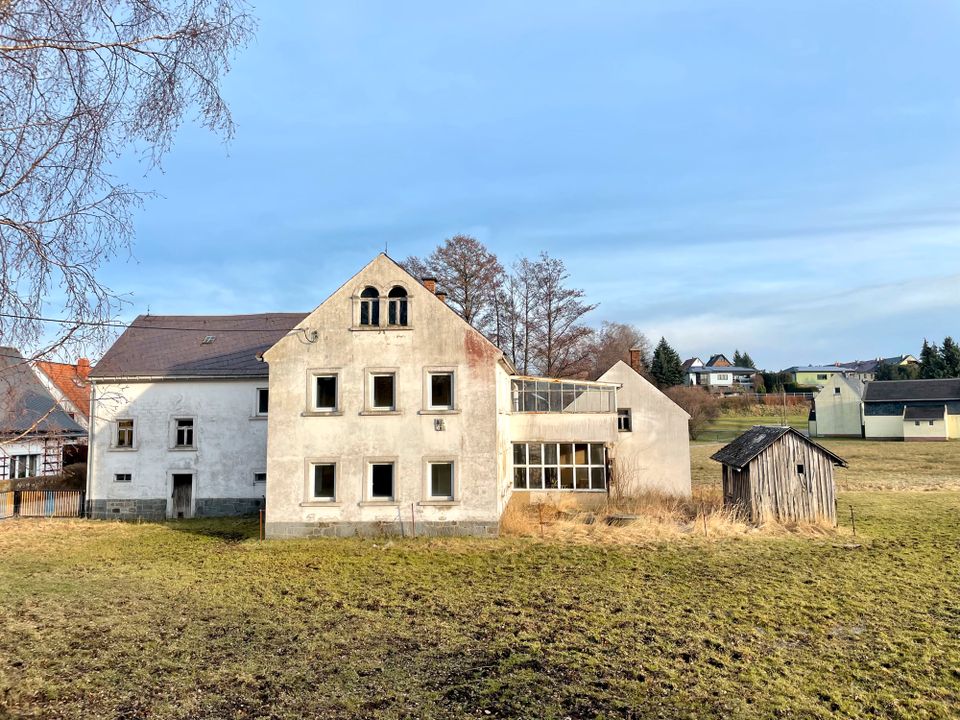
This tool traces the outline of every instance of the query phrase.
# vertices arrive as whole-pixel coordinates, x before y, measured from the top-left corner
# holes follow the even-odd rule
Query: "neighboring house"
[[[815,396],[809,422],[809,434],[814,437],[863,437],[863,427],[862,398],[865,384],[857,377],[835,374]]]
[[[883,358],[877,358],[870,360],[839,363],[839,367],[844,368],[850,376],[854,376],[865,382],[874,381],[879,367],[884,364],[894,366],[918,365],[919,361],[913,356],[908,354]]]
[[[0,479],[13,479],[60,474],[63,466],[65,454],[69,455],[74,448],[85,441],[86,431],[63,410],[30,367],[30,363],[17,349],[0,346]]]
[[[90,395],[88,377],[91,368],[88,359],[80,358],[76,364],[63,363],[47,361],[35,361],[32,365],[39,379],[67,414],[86,430],[89,428],[89,405]]]
[[[866,384],[863,398],[864,434],[867,439],[942,440],[960,438],[960,379],[930,379],[928,380],[876,381]]]
[[[724,506],[742,511],[753,523],[774,522],[827,522],[836,525],[836,499],[833,472],[834,464],[846,468],[846,462],[834,453],[804,436],[794,428],[782,426],[755,426],[710,457],[723,465],[722,477]]]
[[[257,356],[290,331],[305,316],[301,313],[231,316],[140,316],[118,339],[90,374],[92,416],[88,465],[88,508],[92,516],[148,519],[245,514],[260,509],[265,494],[268,396],[268,367]]]
[[[684,384],[703,386],[720,389],[735,387],[753,387],[753,378],[757,371],[751,368],[733,366],[721,353],[711,357],[706,365],[698,358],[687,359],[682,365],[684,376]]]
[[[690,476],[686,414],[624,363],[618,363],[596,382],[518,376],[501,351],[393,260],[382,253],[298,324],[298,334],[286,336],[263,354],[271,368],[266,525],[268,537],[365,533],[416,528],[417,533],[495,534],[507,502],[566,496],[588,501],[605,499],[611,476],[619,492],[629,494],[652,489],[689,496]]]
[[[838,365],[814,366],[796,366],[788,368],[782,372],[789,374],[793,383],[798,386],[823,388],[835,375],[844,375],[848,374],[848,370]]]
[[[833,435],[860,436],[870,439],[901,440],[943,440],[960,438],[960,379],[945,379],[861,382],[857,379],[837,376],[815,396],[810,435],[823,437]],[[858,414],[862,421],[862,431],[855,431]]]

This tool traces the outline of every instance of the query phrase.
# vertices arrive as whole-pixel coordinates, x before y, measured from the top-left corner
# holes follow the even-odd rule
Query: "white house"
[[[863,417],[862,398],[864,390],[864,384],[858,377],[836,374],[826,381],[825,385],[815,396],[809,423],[809,434],[814,437],[854,437],[858,438],[863,436]]]
[[[303,314],[272,314],[233,316],[139,316],[90,373],[92,418],[90,428],[87,499],[90,516],[151,519],[246,514],[261,508],[266,484],[268,369],[258,355],[295,326]]]
[[[338,290],[263,355],[270,366],[270,411],[268,427],[266,530],[270,537],[398,531],[415,524],[418,532],[493,534],[508,500],[564,494],[591,500],[605,497],[611,479],[621,483],[625,494],[648,489],[687,495],[691,487],[686,414],[625,364],[617,364],[598,383],[517,376],[499,349],[457,315],[442,300],[383,253]]]
[[[719,389],[738,387],[753,387],[753,376],[757,373],[756,369],[735,366],[721,354],[715,354],[705,363],[698,357],[690,358],[683,362],[684,384],[694,386],[702,386]]]
[[[382,253],[310,314],[200,318],[139,317],[91,373],[94,413],[89,470],[91,509],[97,517],[175,517],[250,512],[266,498],[266,530],[270,537],[400,532],[415,525],[418,533],[496,534],[506,503],[566,495],[587,503],[605,500],[609,489],[628,495],[647,490],[689,496],[690,478],[687,414],[622,361],[594,382],[518,376],[501,351],[445,304],[442,298]]]

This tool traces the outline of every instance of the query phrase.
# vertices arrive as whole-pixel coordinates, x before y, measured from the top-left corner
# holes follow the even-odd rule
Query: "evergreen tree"
[[[956,378],[960,377],[960,346],[948,335],[944,340],[941,349],[941,355],[943,367],[943,377],[950,378]]]
[[[742,367],[743,357],[737,348],[734,352],[732,361],[734,366]]]
[[[683,384],[683,372],[682,363],[678,354],[667,342],[662,336],[653,354],[650,371],[659,386],[663,388]]]
[[[897,379],[897,377],[894,371],[894,367],[892,364],[884,362],[879,362],[875,371],[875,380],[880,381],[887,381]]]
[[[929,343],[925,338],[920,356],[920,377],[924,379],[934,379],[944,377],[944,363],[940,349],[936,343]]]
[[[750,368],[756,369],[756,366],[749,353],[745,352],[741,355],[740,363],[735,362],[734,364],[741,367]]]

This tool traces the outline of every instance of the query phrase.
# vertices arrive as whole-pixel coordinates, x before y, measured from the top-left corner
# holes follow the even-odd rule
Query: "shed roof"
[[[266,365],[259,359],[259,355],[274,344],[306,317],[306,313],[273,313],[269,314],[222,316],[166,316],[140,315],[121,335],[90,374],[90,378],[135,377],[263,377],[268,374]]]
[[[830,457],[835,464],[846,467],[847,463],[837,455],[804,435],[792,427],[786,426],[763,426],[757,425],[748,430],[730,443],[711,456],[713,460],[740,469],[746,466],[764,450],[789,433],[793,433],[807,443],[819,449]]]
[[[904,411],[904,420],[943,420],[945,413],[945,406],[907,406]]]
[[[877,381],[867,383],[864,398],[864,402],[894,402],[917,401],[955,401],[960,400],[960,379],[925,379],[919,380]]]
[[[85,435],[85,431],[63,410],[34,373],[28,362],[17,349],[0,346],[0,436],[55,434],[77,436]]]

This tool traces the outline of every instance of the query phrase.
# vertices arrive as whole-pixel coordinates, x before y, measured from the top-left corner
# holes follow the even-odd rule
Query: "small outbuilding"
[[[833,470],[834,465],[847,467],[846,461],[793,428],[781,426],[755,426],[710,457],[723,465],[723,490],[725,507],[740,508],[754,523],[799,521],[836,523],[836,500]]]

